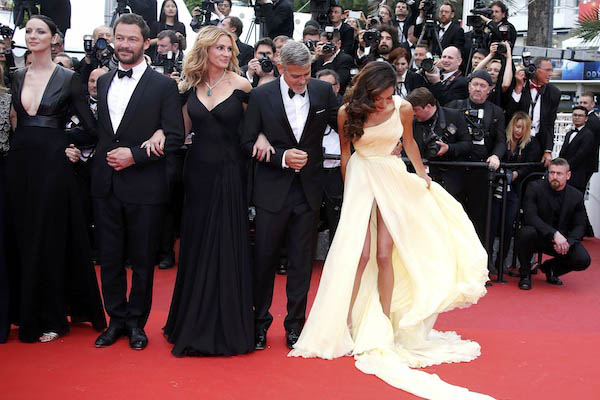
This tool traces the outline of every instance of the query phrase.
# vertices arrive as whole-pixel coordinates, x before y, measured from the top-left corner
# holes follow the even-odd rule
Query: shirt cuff
[[[423,18],[419,16],[418,16],[415,22],[415,25],[419,25],[423,23]]]
[[[288,150],[287,150],[285,151],[284,152],[282,158],[282,168],[289,168],[286,163],[285,160],[285,156]]]

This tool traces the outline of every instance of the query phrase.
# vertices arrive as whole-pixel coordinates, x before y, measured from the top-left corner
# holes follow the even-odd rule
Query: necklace
[[[211,85],[206,81],[203,83],[208,87],[207,96],[211,96],[212,94],[212,90],[222,81],[225,76],[227,71],[225,70],[224,69],[223,75],[212,85]]]

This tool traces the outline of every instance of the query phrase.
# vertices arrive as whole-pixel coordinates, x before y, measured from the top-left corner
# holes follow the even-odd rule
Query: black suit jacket
[[[551,151],[554,144],[554,125],[560,100],[561,93],[559,89],[551,84],[547,84],[542,88],[542,92],[538,101],[541,101],[540,118],[540,128],[537,137],[543,151]],[[515,102],[511,95],[508,99],[506,106],[507,120],[509,120],[516,111],[522,111],[529,115],[529,109],[532,101],[531,92],[529,88],[530,82],[526,80],[519,103]]]
[[[588,173],[590,166],[590,160],[594,153],[594,139],[593,134],[588,128],[583,127],[579,133],[569,143],[573,130],[569,131],[566,136],[560,152],[559,156],[566,159],[569,163],[571,172],[571,176],[569,183],[579,189],[584,190],[587,183]]]
[[[353,57],[341,51],[338,54],[330,63],[324,64],[324,60],[318,59],[313,64],[311,69],[313,77],[316,76],[316,72],[326,69],[331,69],[338,73],[340,80],[340,93],[344,93],[347,86],[350,83],[351,77],[350,69],[356,68]]]
[[[442,106],[448,104],[451,100],[464,99],[468,98],[468,80],[462,75],[449,82],[440,82],[433,84],[427,84],[428,88],[439,102]]]
[[[294,21],[293,23],[293,6],[291,0],[280,0],[274,4],[266,4],[262,6],[265,18],[265,23],[268,36],[272,39],[280,35],[284,35],[290,38],[293,38]]]
[[[405,81],[405,85],[407,89],[408,93],[409,93],[413,90],[420,87],[426,86],[426,82],[422,75],[410,70],[408,70],[406,76]]]
[[[586,222],[583,194],[578,190],[568,184],[566,185],[558,226],[552,226],[552,209],[550,203],[553,190],[547,180],[539,180],[529,184],[525,190],[523,224],[534,227],[538,233],[548,240],[551,240],[556,230],[566,237],[570,245],[582,239],[585,231]]]
[[[245,116],[244,131],[242,135],[242,147],[249,155],[259,133],[263,132],[275,150],[268,163],[264,162],[258,163],[255,171],[253,199],[254,204],[271,212],[278,212],[282,207],[297,173],[291,168],[282,168],[282,158],[286,150],[295,148],[308,152],[308,163],[298,172],[307,201],[313,210],[319,210],[322,196],[322,171],[323,159],[322,140],[325,129],[328,124],[333,127],[337,126],[337,100],[329,82],[310,79],[308,86],[308,94],[310,101],[310,108],[304,130],[299,142],[297,142],[287,118],[282,98],[280,78],[252,90]]]
[[[184,139],[184,127],[180,100],[175,81],[168,77],[154,71],[148,67],[135,88],[117,131],[113,132],[107,101],[108,91],[117,70],[111,71],[98,79],[98,142],[92,170],[92,197],[105,197],[112,193],[122,201],[135,204],[159,204],[168,202],[170,190],[171,161],[175,151],[182,146]],[[106,163],[106,152],[119,147],[130,147],[135,162],[132,166],[117,172]],[[165,156],[159,157],[154,156],[148,157],[145,150],[140,148],[141,144],[152,136],[159,127],[163,129],[166,137],[165,146]]]
[[[464,118],[461,112],[454,109],[442,107],[438,107],[437,116],[437,121],[434,130],[437,135],[444,138],[444,142],[448,144],[448,150],[444,155],[434,157],[429,161],[456,161],[465,160],[472,148],[472,141]],[[429,127],[423,123],[419,123],[415,118],[413,121],[413,135],[421,153],[421,157],[425,157],[425,146],[424,139],[428,132]]]
[[[588,116],[588,120],[585,126],[593,133],[594,139],[594,151],[593,156],[590,157],[590,162],[588,171],[590,175],[595,172],[598,172],[599,151],[600,147],[600,119],[594,112],[590,112]]]
[[[253,47],[242,42],[238,38],[236,41],[236,45],[238,46],[239,52],[238,57],[237,55],[239,66],[240,68],[248,64],[248,63],[254,56],[254,49]]]

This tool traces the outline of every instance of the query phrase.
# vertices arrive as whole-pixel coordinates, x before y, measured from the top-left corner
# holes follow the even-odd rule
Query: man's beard
[[[131,53],[126,53],[122,56],[121,56],[119,51],[116,51],[117,58],[118,58],[121,63],[129,65],[134,64],[136,64],[142,57],[143,59],[144,50],[142,47],[139,52],[132,51]]]
[[[389,54],[391,50],[391,48],[386,45],[380,45],[378,49],[379,54]]]
[[[558,190],[556,189],[560,188],[560,184],[561,185],[559,181],[557,180],[551,180],[550,183],[551,187],[555,190]]]

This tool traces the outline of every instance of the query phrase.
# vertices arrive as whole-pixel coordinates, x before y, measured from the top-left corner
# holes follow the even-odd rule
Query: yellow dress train
[[[455,332],[439,332],[432,329],[439,313],[474,304],[486,293],[485,284],[488,278],[486,253],[461,205],[439,185],[434,182],[428,190],[425,181],[415,174],[408,173],[402,160],[390,154],[403,133],[399,112],[395,112],[388,120],[377,126],[366,128],[362,137],[354,143],[355,151],[347,166],[343,205],[339,224],[325,263],[318,291],[301,335],[289,356],[331,358],[354,355],[356,367],[364,373],[373,374],[395,387],[427,399],[491,399],[491,397],[445,383],[436,375],[413,369],[443,363],[471,361],[480,355],[480,346],[475,342],[461,339]],[[377,286],[376,241],[376,207],[379,211],[394,241],[393,255],[394,283],[390,318],[386,317],[381,307]],[[347,316],[357,267],[369,223],[371,227],[371,256],[364,273],[352,313],[352,329],[347,327]],[[398,111],[402,100],[395,96],[395,106]]]

